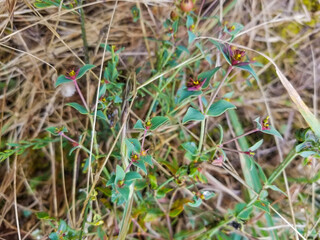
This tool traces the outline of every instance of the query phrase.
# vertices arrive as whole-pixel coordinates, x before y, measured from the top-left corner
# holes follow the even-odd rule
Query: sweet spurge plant
[[[0,162],[26,153],[29,149],[38,150],[50,146],[50,153],[62,167],[54,177],[60,179],[54,183],[60,186],[65,205],[56,205],[56,215],[44,207],[35,214],[40,220],[47,237],[52,240],[83,239],[272,239],[317,239],[319,232],[317,226],[319,222],[318,200],[315,196],[315,186],[312,200],[305,193],[298,196],[304,201],[312,201],[314,215],[309,228],[301,215],[294,216],[292,197],[285,170],[294,160],[297,165],[311,166],[320,156],[319,122],[300,99],[293,99],[309,126],[296,134],[296,143],[280,163],[272,160],[272,171],[260,158],[262,153],[279,146],[285,132],[276,130],[279,126],[267,105],[267,111],[248,108],[248,116],[242,117],[245,106],[240,88],[251,90],[259,88],[262,83],[255,69],[265,65],[250,59],[248,55],[260,57],[258,53],[245,46],[239,46],[238,39],[245,27],[239,23],[221,23],[222,16],[208,17],[206,1],[181,0],[177,2],[163,23],[163,35],[155,34],[153,38],[144,36],[148,58],[141,64],[132,64],[133,60],[124,56],[132,54],[121,45],[111,45],[107,35],[105,43],[90,46],[103,58],[100,64],[88,51],[85,28],[81,32],[86,58],[74,68],[66,72],[57,67],[59,75],[55,80],[54,87],[58,92],[67,84],[73,84],[77,95],[63,98],[62,116],[70,112],[74,118],[47,124],[45,137],[8,144],[8,149],[0,153]],[[81,26],[84,26],[83,1],[70,2],[41,0],[34,3],[35,8],[58,8],[61,13],[80,16]],[[126,10],[134,26],[141,27],[144,35],[146,30],[144,19],[148,11],[138,2]],[[214,30],[209,38],[202,27],[215,20]],[[287,199],[291,212],[281,209],[280,200]],[[317,172],[312,178],[300,180],[315,184],[320,177]],[[90,84],[95,88],[94,94],[87,89]],[[223,202],[227,195],[231,198],[230,203]],[[151,50],[149,44],[153,41],[156,47]],[[39,233],[33,233],[34,237],[45,236]],[[51,147],[60,145],[59,152]]]

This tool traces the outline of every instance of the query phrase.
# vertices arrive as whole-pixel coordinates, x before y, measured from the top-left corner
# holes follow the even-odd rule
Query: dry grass
[[[59,89],[53,87],[58,74],[63,74],[73,66],[81,66],[84,62],[84,52],[79,15],[67,10],[51,7],[47,9],[35,9],[32,1],[0,0],[0,111],[1,116],[0,146],[3,151],[6,144],[48,136],[45,127],[66,125],[71,136],[79,136],[90,124],[86,118],[69,107],[63,106],[67,102],[80,102],[79,96],[64,98]],[[245,27],[234,43],[269,56],[290,82],[308,107],[318,116],[318,102],[320,49],[319,22],[319,8],[310,10],[303,0],[243,1],[209,1],[205,1],[202,12],[207,16],[217,16],[224,21],[242,23]],[[28,149],[23,155],[11,157],[0,164],[0,239],[35,239],[30,233],[38,230],[45,240],[52,229],[36,218],[35,212],[44,211],[58,218],[67,219],[71,226],[79,228],[79,217],[84,205],[74,193],[86,188],[87,176],[73,166],[74,159],[61,151],[59,141],[37,150]],[[118,1],[113,20],[109,26],[116,1],[91,1],[84,2],[85,21],[90,62],[99,67],[79,83],[90,106],[94,106],[101,62],[106,63],[110,58],[109,53],[104,54],[99,45],[104,42],[109,28],[108,44],[126,47],[120,58],[121,81],[132,78],[137,67],[143,67],[136,79],[139,88],[148,82],[159,44],[149,38],[163,39],[166,32],[162,24],[175,7],[173,1]],[[231,88],[235,91],[233,99],[242,99],[236,102],[243,127],[250,130],[254,117],[270,115],[276,128],[282,131],[285,140],[279,141],[267,136],[262,149],[258,151],[256,160],[269,176],[294,145],[294,130],[308,126],[279,79],[273,65],[255,52],[248,50],[248,54],[266,65],[256,70],[261,80],[260,86],[249,87],[244,84],[244,76],[236,72],[230,88],[222,89],[221,96]],[[276,192],[271,192],[270,199],[277,203],[282,215],[291,223],[311,229],[319,215],[319,191],[318,181],[312,184],[300,183],[296,178],[309,178],[316,175],[320,170],[319,160],[314,160],[311,167],[303,167],[299,159],[292,162],[285,171],[284,182],[279,182],[280,186],[289,193],[290,199]],[[204,209],[217,215],[215,221],[219,222],[224,214],[238,202],[244,202],[243,185],[227,171],[208,164],[203,168],[209,182],[198,187],[214,190],[218,196],[204,205]],[[198,131],[189,126],[182,127],[181,120],[187,108],[183,106],[176,115],[172,125],[165,127],[152,138],[148,138],[147,144],[159,159],[166,158],[170,162],[178,159],[180,165],[185,163],[178,136],[180,129],[197,139]],[[157,236],[161,239],[152,229],[167,228],[166,218],[159,218],[158,222],[151,222],[142,227],[135,221],[129,231],[128,239],[146,239]],[[103,226],[109,237],[117,231],[118,226],[115,208],[108,199],[99,195],[100,202],[95,202],[97,211],[104,205],[109,210],[105,213]],[[138,93],[137,101],[144,101],[142,109],[129,108],[128,120],[130,129],[138,118],[144,119],[154,98],[147,93],[144,97]],[[214,17],[199,22],[198,29],[203,37],[218,37],[218,28]],[[180,214],[172,228],[173,233],[192,228],[187,215]],[[177,187],[162,204],[170,208],[172,201],[191,194]],[[286,223],[277,219],[278,233],[293,239],[294,231],[290,231]],[[105,139],[101,138],[99,149],[105,154],[109,153],[115,138]],[[163,182],[170,176],[168,166],[158,164],[158,181]],[[142,20],[134,23],[129,9],[137,4],[143,14]],[[220,121],[226,121],[224,117],[208,121],[208,132],[216,140],[214,129]],[[230,154],[231,164],[243,179],[238,155]],[[254,217],[246,224],[261,231],[257,221],[264,221],[261,215]],[[86,155],[78,150],[75,160],[80,167]],[[111,172],[116,162],[110,159],[105,166]],[[186,32],[180,32],[181,43],[187,43]],[[127,136],[137,136],[136,132],[126,129]],[[200,72],[210,68],[204,64],[196,71]],[[100,188],[105,180],[101,175],[97,184]],[[225,139],[233,137],[231,130],[225,133]],[[224,17],[220,11],[232,6]],[[250,238],[249,233],[242,232],[243,236]],[[98,126],[97,132],[106,130]],[[171,69],[164,76],[174,73]],[[73,171],[78,171],[74,180]],[[76,180],[76,189],[71,188]],[[197,3],[197,14],[201,3]],[[208,139],[205,148],[210,145]]]

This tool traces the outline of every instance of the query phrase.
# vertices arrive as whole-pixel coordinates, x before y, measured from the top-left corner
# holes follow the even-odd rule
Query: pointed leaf
[[[141,120],[138,120],[134,126],[133,128],[135,129],[144,130],[145,130],[144,126]]]
[[[262,210],[268,213],[270,213],[269,207],[270,203],[267,201],[263,200],[260,200],[256,201],[253,205]]]
[[[141,161],[148,163],[150,166],[153,166],[152,157],[151,155],[146,155],[148,156],[142,156],[140,157]]]
[[[220,66],[215,68],[214,68],[211,70],[204,72],[203,72],[198,75],[198,79],[200,80],[203,79],[207,79],[204,81],[206,81],[202,87],[203,89],[206,88],[207,88],[208,84],[209,86],[210,81],[213,76],[221,67]]]
[[[116,172],[115,183],[117,183],[119,181],[124,180],[125,177],[125,173],[122,167],[118,165],[116,167]]]
[[[97,113],[97,117],[98,117],[103,120],[108,121],[108,119],[107,118],[101,110],[98,110]]]
[[[106,184],[106,186],[110,186],[116,183],[115,182],[116,177],[115,173],[112,173],[110,178]]]
[[[194,23],[194,22],[193,18],[189,15],[187,15],[186,27],[189,29]]]
[[[158,116],[151,119],[151,126],[150,130],[154,130],[156,129],[167,122],[169,119],[166,117]]]
[[[274,185],[267,185],[266,188],[269,189],[273,189],[271,190],[280,192],[286,196],[288,195],[276,186]]]
[[[133,166],[134,165],[138,167],[142,170],[147,174],[147,170],[145,165],[143,161],[139,160],[141,161],[133,162]]]
[[[87,112],[86,108],[79,104],[74,102],[70,103],[68,103],[65,105],[70,106],[74,108],[82,114],[88,114],[88,110]]]
[[[81,67],[77,76],[76,79],[80,79],[86,72],[95,67],[96,66],[91,64],[87,64],[85,65],[82,67]]]
[[[215,193],[213,192],[207,191],[203,191],[202,194],[204,195],[205,199],[206,200],[207,200],[215,196]]]
[[[190,91],[186,88],[182,89],[181,89],[178,94],[179,95],[178,102],[179,103],[180,103],[184,100],[192,96],[198,96],[203,92],[201,91]]]
[[[63,75],[60,75],[57,79],[55,85],[55,87],[59,86],[60,84],[72,82],[72,80],[67,78]]]
[[[182,123],[185,123],[189,121],[201,121],[205,119],[205,116],[199,111],[191,107],[190,106],[182,121]]]
[[[268,127],[271,129],[266,130],[262,130],[263,133],[267,133],[268,134],[273,135],[281,139],[283,139],[280,133],[272,126]]]
[[[259,80],[258,77],[255,72],[250,65],[245,65],[241,66],[237,65],[239,66],[236,65],[235,67],[239,68],[248,72],[258,81]]]
[[[202,199],[200,198],[194,197],[194,202],[190,203],[189,201],[188,205],[192,207],[199,207],[201,205],[202,201]]]
[[[127,181],[133,181],[138,179],[142,179],[142,176],[137,172],[132,171],[127,173],[126,174],[124,180]]]
[[[263,143],[263,139],[262,139],[249,148],[250,151],[254,151],[258,149]]]
[[[188,44],[191,44],[196,38],[197,37],[193,32],[189,31],[188,32]]]
[[[182,147],[192,155],[194,156],[198,155],[198,149],[195,143],[193,142],[185,142],[187,143],[183,143],[182,146]]]
[[[219,100],[211,105],[207,114],[210,116],[215,116],[213,117],[219,116],[225,112],[226,111],[230,109],[235,109],[236,107],[236,106],[229,102],[225,100]]]
[[[121,187],[117,187],[117,189],[126,201],[128,200],[130,191],[129,187],[123,186],[125,187],[119,188]]]

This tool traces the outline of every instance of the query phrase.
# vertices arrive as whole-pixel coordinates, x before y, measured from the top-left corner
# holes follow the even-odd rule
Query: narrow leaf
[[[86,108],[79,104],[74,102],[70,103],[68,103],[65,105],[70,106],[74,108],[82,114],[88,114],[88,110],[87,112]]]
[[[96,66],[91,64],[87,64],[85,65],[82,67],[81,67],[77,76],[76,79],[80,79],[86,72],[95,67]]]

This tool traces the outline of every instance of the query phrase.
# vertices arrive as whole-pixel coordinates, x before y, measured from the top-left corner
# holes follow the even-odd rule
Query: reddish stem
[[[90,111],[86,102],[83,96],[79,87],[79,85],[78,85],[76,80],[73,80],[73,82],[75,85],[77,91],[84,105],[88,112]]]
[[[251,134],[257,132],[261,130],[258,129],[254,129],[250,131],[236,137],[220,144],[219,147],[222,147],[224,145],[234,141],[240,138]]]
[[[200,109],[203,114],[204,112],[203,105],[201,95],[198,96],[198,97]]]
[[[59,135],[63,137],[69,141],[78,145],[79,145],[79,143],[67,136],[66,136],[62,131]]]

